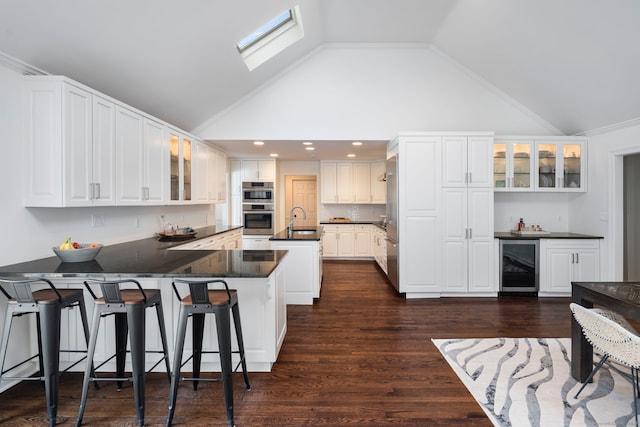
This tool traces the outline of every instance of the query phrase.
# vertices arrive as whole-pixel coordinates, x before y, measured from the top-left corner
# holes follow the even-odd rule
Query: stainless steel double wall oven
[[[243,182],[243,201],[243,234],[248,235],[274,235],[274,182]]]

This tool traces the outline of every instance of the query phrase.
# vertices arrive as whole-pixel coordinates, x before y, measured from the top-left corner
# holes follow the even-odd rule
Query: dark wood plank
[[[432,338],[478,337],[570,337],[570,298],[451,298],[407,300],[398,296],[373,262],[325,261],[321,299],[312,306],[288,306],[288,333],[278,361],[270,373],[250,373],[252,391],[245,391],[240,373],[235,378],[234,387],[236,426],[331,426],[342,425],[365,426],[492,426],[485,415],[431,342]],[[202,383],[195,393],[187,382],[180,385],[174,422],[176,426],[227,426],[221,387],[219,383]],[[83,425],[107,426],[135,426],[136,422],[131,385],[118,393],[113,384],[105,383],[99,391],[90,389]],[[39,384],[28,381],[3,393],[0,424],[16,426],[48,425],[44,393]],[[146,425],[165,425],[169,387],[165,374],[151,374],[147,383]],[[58,414],[61,425],[74,425],[80,398],[81,374],[62,375]]]

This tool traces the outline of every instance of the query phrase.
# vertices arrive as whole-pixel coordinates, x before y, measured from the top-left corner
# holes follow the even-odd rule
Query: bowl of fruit
[[[99,253],[103,246],[104,245],[96,243],[82,244],[76,242],[72,242],[70,237],[68,239],[57,247],[53,247],[52,249],[62,262],[84,262],[93,260]]]

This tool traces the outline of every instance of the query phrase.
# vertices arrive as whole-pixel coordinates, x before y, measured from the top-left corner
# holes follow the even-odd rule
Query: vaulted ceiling
[[[640,2],[632,0],[299,0],[305,33],[303,39],[253,71],[249,71],[234,48],[236,42],[281,12],[298,3],[292,0],[120,0],[98,1],[74,0],[0,0],[0,50],[6,62],[19,61],[48,73],[65,75],[187,130],[193,129],[247,95],[323,44],[332,43],[407,43],[428,44],[454,60],[566,134],[576,134],[640,118],[640,24]]]

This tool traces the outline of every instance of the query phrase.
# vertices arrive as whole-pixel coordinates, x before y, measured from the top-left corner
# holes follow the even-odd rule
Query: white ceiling
[[[235,42],[297,2],[290,0],[135,0],[88,1],[84,0],[0,0],[0,49],[2,53],[48,73],[65,75],[185,129],[193,129],[242,98],[324,43],[428,43],[473,72],[566,134],[575,134],[640,118],[640,48],[640,2],[636,0],[311,0],[299,1],[305,29],[304,39],[250,73],[235,50]],[[284,158],[297,158],[296,149],[302,141],[268,142]],[[238,140],[229,146],[239,154],[250,144]],[[351,150],[351,145],[344,142],[336,147]]]

